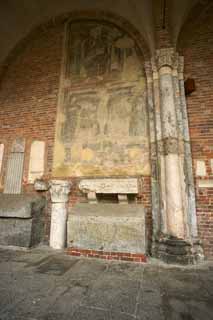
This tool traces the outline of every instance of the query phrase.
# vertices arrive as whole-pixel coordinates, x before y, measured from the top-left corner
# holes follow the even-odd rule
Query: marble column
[[[152,254],[168,262],[192,263],[198,260],[202,257],[202,250],[199,241],[194,246],[194,239],[197,235],[197,227],[191,156],[187,114],[183,78],[183,58],[178,55],[173,48],[166,48],[155,51],[157,52],[150,62],[146,62],[145,67],[147,78],[148,104],[150,124],[150,134],[152,177],[152,191],[153,231],[153,237]]]
[[[179,56],[178,73],[179,90],[180,100],[180,105],[182,113],[182,132],[184,140],[184,167],[186,186],[186,194],[187,200],[188,218],[189,230],[190,234],[193,239],[197,239],[198,236],[197,223],[196,209],[195,190],[193,173],[192,164],[192,160],[190,140],[187,109],[185,93],[184,82],[184,56]]]
[[[67,229],[67,209],[68,195],[70,191],[71,185],[71,183],[67,181],[61,180],[52,180],[50,183],[50,190],[52,206],[51,220],[50,237],[50,246],[55,249],[62,249],[64,248],[66,243]]]
[[[184,217],[182,197],[182,193],[180,175],[179,159],[178,138],[177,118],[176,114],[174,94],[173,79],[172,71],[174,62],[177,58],[173,49],[162,49],[157,52],[157,64],[159,75],[160,93],[161,109],[162,137],[164,149],[165,162],[166,196],[166,205],[168,231],[171,236],[184,239],[185,234],[184,225]]]
[[[152,203],[152,218],[153,224],[152,237],[154,242],[160,230],[161,220],[161,215],[159,214],[160,208],[160,200],[161,200],[159,184],[159,175],[160,175],[158,163],[159,162],[157,148],[157,144],[156,121],[156,115],[154,99],[154,94],[153,90],[154,84],[152,72],[152,68],[151,64],[148,60],[145,64],[145,68],[147,84],[147,107],[149,122],[150,149],[151,171],[151,181]]]

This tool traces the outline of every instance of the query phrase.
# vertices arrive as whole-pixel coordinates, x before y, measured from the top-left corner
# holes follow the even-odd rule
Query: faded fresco
[[[69,23],[67,28],[65,58],[65,64],[63,69],[57,118],[56,135],[54,154],[54,176],[109,176],[149,174],[149,155],[146,101],[147,101],[144,71],[142,61],[134,41],[120,30],[109,24],[91,21]]]

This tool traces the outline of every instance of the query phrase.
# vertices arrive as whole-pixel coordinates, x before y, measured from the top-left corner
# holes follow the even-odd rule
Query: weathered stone
[[[112,193],[121,194],[137,194],[138,192],[138,183],[136,178],[122,179],[111,179],[107,178],[105,179],[87,179],[81,180],[80,184],[79,185],[79,189],[86,193],[90,192],[101,193],[109,193],[114,194]]]
[[[153,225],[153,254],[155,254],[160,247],[154,242],[158,243],[160,235],[164,234],[168,238],[172,236],[177,238],[186,240],[192,243],[191,250],[192,257],[197,254],[192,240],[197,237],[197,223],[195,203],[195,194],[193,178],[192,164],[190,143],[188,125],[187,111],[185,97],[183,77],[183,57],[179,57],[173,48],[157,49],[156,56],[151,59],[152,73],[149,62],[146,63],[147,85],[149,92],[149,96],[153,96],[153,102],[149,104],[150,108],[149,112],[150,128],[152,179],[152,203]],[[152,114],[154,108],[154,117]],[[152,120],[155,120],[153,125]]]
[[[45,206],[45,198],[41,197],[34,196],[20,195],[0,195],[0,245],[11,245],[15,246],[28,247],[33,246],[41,242],[43,238],[44,232],[44,221],[43,210]]]
[[[118,198],[119,204],[128,204],[128,198],[126,194],[125,195],[123,194],[118,194]]]
[[[51,188],[50,189],[51,198],[52,204],[51,221],[50,236],[50,246],[55,249],[63,249],[65,245],[67,230],[67,210],[66,203],[68,200],[68,195],[70,191],[71,183],[67,181],[61,180],[52,180],[50,183]]]
[[[199,160],[197,160],[196,163],[196,175],[199,176],[206,176],[207,172],[206,173],[206,168],[205,161]]]
[[[41,178],[44,172],[44,164],[45,146],[45,142],[41,141],[33,141],[31,147],[30,155],[29,172],[28,179],[30,183],[32,183],[37,179]]]
[[[156,253],[157,257],[164,261],[164,262],[172,264],[184,264],[182,265],[193,264],[199,262],[204,259],[203,258],[203,252],[200,243],[195,244],[195,245],[182,239],[177,238],[173,237],[168,237],[170,238],[163,238],[156,242]],[[196,252],[195,250],[196,247]]]
[[[63,180],[51,180],[50,183],[50,187],[51,199],[52,203],[64,203],[68,201],[68,195],[70,191],[71,183],[72,182],[70,182]]]
[[[68,219],[68,246],[72,246],[86,249],[89,248],[89,249],[118,252],[145,253],[147,244],[146,242],[145,221],[145,209],[140,205],[129,205],[121,206],[117,204],[95,204],[91,206],[90,204],[78,204],[71,209]]]
[[[89,203],[97,203],[96,193],[94,192],[89,192],[88,191],[87,196]]]
[[[213,179],[208,179],[204,180],[198,180],[198,187],[201,188],[213,188]]]
[[[34,189],[37,191],[46,191],[48,190],[50,186],[49,185],[46,181],[40,180],[36,180],[34,183]]]

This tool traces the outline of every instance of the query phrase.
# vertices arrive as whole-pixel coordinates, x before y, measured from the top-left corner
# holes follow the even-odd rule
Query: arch
[[[5,59],[0,65],[0,79],[9,65],[13,59],[23,48],[30,40],[31,38],[35,36],[38,31],[46,30],[52,26],[55,26],[59,24],[63,24],[70,20],[89,19],[94,19],[96,20],[110,22],[114,24],[118,27],[122,29],[132,37],[136,42],[138,46],[143,54],[144,57],[147,61],[151,56],[151,54],[149,46],[142,35],[128,20],[121,16],[116,14],[109,11],[94,10],[84,11],[75,10],[70,12],[61,14],[57,16],[53,17],[47,21],[36,26],[31,30],[29,31],[27,35],[22,38],[14,47],[9,53]]]
[[[137,44],[140,49],[142,54],[143,54],[144,59],[149,59],[151,56],[150,51],[148,45],[145,40],[142,36],[141,34],[129,21],[122,17],[109,11],[109,12],[100,11],[92,12],[94,11],[89,12],[81,11],[76,11],[67,15],[66,23],[67,22],[76,21],[86,19],[95,20],[100,22],[101,21],[111,23],[121,29],[131,37]]]

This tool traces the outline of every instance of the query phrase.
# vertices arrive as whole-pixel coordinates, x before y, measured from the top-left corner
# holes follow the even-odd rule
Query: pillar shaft
[[[191,149],[189,131],[188,120],[186,100],[185,94],[184,81],[184,57],[179,57],[178,72],[178,78],[180,94],[180,103],[182,114],[182,123],[183,137],[185,142],[184,147],[185,147],[184,158],[184,172],[186,172],[185,181],[186,179],[186,189],[187,205],[188,213],[189,233],[192,238],[197,238],[198,236],[197,221],[196,210],[195,191],[193,174],[192,163]]]
[[[158,51],[158,67],[159,73],[160,95],[161,105],[162,141],[165,160],[165,175],[166,197],[167,230],[170,235],[175,237],[184,239],[185,234],[183,204],[181,183],[180,168],[179,150],[178,131],[178,127],[175,104],[175,96],[172,73],[174,60],[175,58],[173,50],[163,49]]]
[[[50,246],[55,249],[62,249],[65,247],[66,235],[66,231],[67,213],[66,204],[64,203],[52,203],[51,223],[50,240]]]
[[[64,248],[66,244],[67,224],[67,207],[68,195],[70,191],[71,186],[69,182],[61,180],[52,180],[50,184],[51,186],[50,190],[52,205],[51,221],[50,236],[50,246],[55,249],[62,249]]]
[[[160,49],[156,51],[156,55],[151,59],[152,71],[151,77],[147,61],[146,66],[148,94],[153,90],[151,94],[151,104],[148,99],[151,134],[150,133],[151,151],[152,177],[156,192],[152,192],[153,215],[154,225],[152,253],[167,262],[184,263],[190,263],[202,259],[202,249],[199,241],[194,242],[193,238],[197,233],[197,227],[191,157],[187,115],[184,91],[183,74],[179,71],[183,61],[173,48]]]

